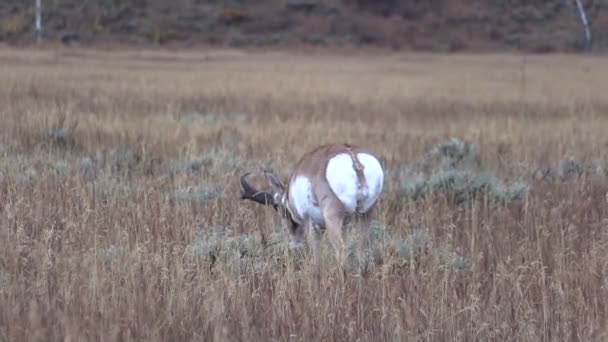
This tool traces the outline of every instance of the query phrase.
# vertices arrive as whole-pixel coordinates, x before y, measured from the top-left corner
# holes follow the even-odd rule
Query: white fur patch
[[[343,204],[348,212],[352,214],[356,210],[363,212],[368,211],[377,200],[382,190],[384,177],[383,170],[379,161],[372,155],[365,153],[359,153],[357,156],[364,168],[363,173],[367,186],[359,184],[352,160],[349,154],[343,153],[334,157],[329,161],[326,172],[327,179],[331,188]]]
[[[356,172],[353,166],[353,161],[349,154],[342,153],[335,156],[329,160],[326,171],[326,177],[331,188],[339,199],[344,205],[347,212],[352,213],[356,210],[357,204],[358,185]]]
[[[324,220],[319,207],[314,203],[313,198],[311,182],[307,177],[302,176],[298,176],[291,185],[289,195],[290,193],[291,200],[294,204],[294,209],[297,215],[304,220],[306,220],[310,217],[314,223],[323,224]]]
[[[384,172],[380,163],[374,156],[366,153],[359,153],[357,156],[359,160],[364,167],[363,173],[367,182],[367,192],[361,196],[359,206],[362,212],[369,210],[372,205],[376,202],[383,188]]]

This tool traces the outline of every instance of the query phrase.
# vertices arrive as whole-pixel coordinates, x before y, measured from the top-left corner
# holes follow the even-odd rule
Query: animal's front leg
[[[289,249],[293,251],[300,250],[305,247],[304,242],[304,227],[295,223],[296,222],[290,222],[288,230],[288,239]]]

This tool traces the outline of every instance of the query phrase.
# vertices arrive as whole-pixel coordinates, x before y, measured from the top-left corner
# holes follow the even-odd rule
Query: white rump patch
[[[384,172],[380,163],[374,156],[366,153],[359,153],[357,156],[364,168],[363,172],[367,183],[367,193],[362,197],[359,205],[362,212],[369,210],[372,205],[376,202],[383,188]]]
[[[329,160],[326,171],[326,178],[331,188],[349,213],[353,213],[356,209],[357,205],[357,176],[353,165],[353,161],[348,153],[342,153],[335,156]]]
[[[383,183],[383,170],[378,160],[372,155],[365,153],[359,153],[357,156],[364,168],[363,173],[367,184],[367,188],[358,183],[357,175],[350,155],[345,153],[334,156],[328,163],[326,173],[326,177],[331,188],[344,205],[346,210],[350,213],[354,213],[357,209],[361,212],[367,212],[376,201],[382,189]]]

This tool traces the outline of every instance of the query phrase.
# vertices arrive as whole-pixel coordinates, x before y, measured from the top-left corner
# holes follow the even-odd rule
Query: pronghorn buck
[[[246,173],[240,177],[241,191],[241,199],[251,200],[258,203],[271,206],[284,218],[288,221],[289,245],[290,249],[298,249],[304,246],[305,232],[308,236],[316,263],[318,252],[318,244],[325,230],[329,232],[330,238],[339,258],[343,247],[343,227],[350,222],[357,222],[362,239],[359,248],[366,244],[369,226],[375,215],[378,198],[383,188],[384,172],[380,162],[371,152],[361,147],[348,144],[328,144],[320,146],[304,155],[296,165],[287,182],[287,188],[272,171],[265,170],[264,174],[272,189],[270,192],[259,191],[245,179],[251,173]]]

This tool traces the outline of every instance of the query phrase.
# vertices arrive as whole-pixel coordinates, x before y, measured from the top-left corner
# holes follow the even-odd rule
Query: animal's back
[[[322,192],[331,191],[342,202],[348,213],[359,212],[366,212],[376,201],[382,189],[383,183],[383,171],[380,163],[372,153],[358,146],[346,144],[329,144],[320,146],[304,155],[296,165],[296,171],[290,183],[293,190],[290,199],[295,206],[299,216],[304,219],[309,216],[319,224],[323,224],[318,201],[326,199]],[[313,180],[326,178],[329,186],[312,184]]]

